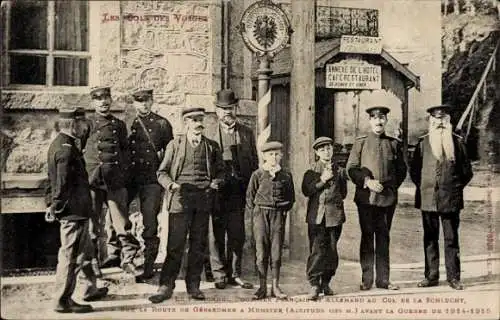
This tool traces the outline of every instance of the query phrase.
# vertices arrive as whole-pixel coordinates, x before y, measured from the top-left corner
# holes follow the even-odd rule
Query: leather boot
[[[279,299],[285,299],[289,297],[283,292],[279,286],[279,277],[276,277],[276,278],[272,280],[272,291],[271,295]]]
[[[98,241],[97,239],[93,239],[92,241],[94,256],[93,256],[91,261],[92,269],[94,273],[97,278],[102,278],[103,275],[101,270],[100,267],[99,258],[98,245]]]
[[[267,276],[265,275],[259,274],[259,282],[260,284],[258,289],[254,294],[252,299],[254,300],[258,300],[265,299],[267,296]]]
[[[159,242],[159,238],[158,241],[149,240],[145,241],[144,262],[143,273],[135,277],[136,283],[142,283],[154,277],[154,265],[158,252]]]

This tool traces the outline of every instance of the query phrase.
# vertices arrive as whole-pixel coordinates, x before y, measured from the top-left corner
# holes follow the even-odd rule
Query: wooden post
[[[405,161],[408,163],[408,135],[409,107],[409,90],[410,88],[405,86],[404,99],[402,102],[402,123],[401,127],[402,131],[402,136],[401,138],[403,142],[403,153]]]
[[[293,64],[291,73],[290,126],[290,167],[293,177],[295,186],[296,200],[293,212],[290,216],[290,259],[303,259],[308,253],[307,226],[305,222],[306,210],[306,200],[301,191],[301,183],[303,175],[310,166],[309,162],[313,160],[312,145],[314,140],[315,90],[315,63],[314,59],[315,31],[315,1],[291,1],[291,21],[293,32],[291,39],[291,57]]]
[[[270,67],[270,57],[267,55],[263,55],[260,59],[259,69],[257,70],[258,76],[258,108],[257,112],[258,122],[258,126],[257,149],[260,150],[260,148],[269,138],[271,134],[271,126],[269,122],[268,111],[268,107],[271,101],[270,75],[273,73]],[[259,163],[262,164],[262,156],[259,150],[258,152],[259,158]]]

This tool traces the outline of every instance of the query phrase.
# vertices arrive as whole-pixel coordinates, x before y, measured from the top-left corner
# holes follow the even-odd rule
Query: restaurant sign
[[[381,66],[377,65],[374,65],[362,60],[348,59],[350,60],[344,60],[340,62],[326,65],[326,88],[343,89],[366,89],[368,90],[381,89]]]
[[[350,35],[342,35],[341,40],[340,48],[340,52],[349,53],[379,54],[381,53],[382,49],[382,41],[381,37],[356,36]]]

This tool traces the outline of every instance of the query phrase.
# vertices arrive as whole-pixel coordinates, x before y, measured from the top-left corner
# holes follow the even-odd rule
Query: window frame
[[[12,1],[5,2],[6,6],[3,12],[5,24],[3,37],[2,62],[2,90],[11,91],[49,91],[75,93],[83,93],[87,92],[89,88],[98,84],[98,76],[97,67],[99,48],[99,22],[99,2],[87,1],[88,33],[88,51],[77,51],[55,50],[55,1],[51,0],[47,2],[47,49],[9,49]],[[11,55],[38,56],[43,56],[46,60],[46,67],[45,84],[14,84],[10,83]],[[71,58],[75,57],[87,59],[88,63],[87,86],[54,85],[54,66],[56,58]]]

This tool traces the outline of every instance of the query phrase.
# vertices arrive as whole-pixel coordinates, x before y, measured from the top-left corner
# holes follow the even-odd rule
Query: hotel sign
[[[340,52],[349,53],[375,54],[380,54],[382,50],[382,41],[381,37],[356,36],[348,35],[343,35],[341,38],[340,48]]]
[[[326,88],[343,89],[359,89],[372,90],[381,89],[381,66],[370,64],[368,62],[360,60],[344,60],[340,62],[326,65]]]

